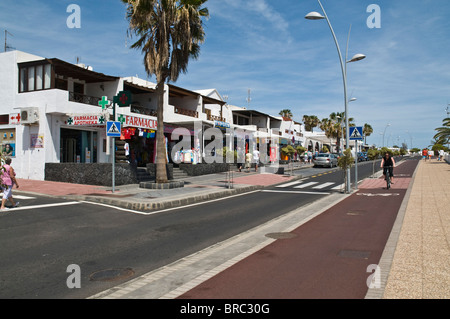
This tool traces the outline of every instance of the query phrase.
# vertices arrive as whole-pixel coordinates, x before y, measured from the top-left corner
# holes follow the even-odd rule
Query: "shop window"
[[[97,162],[97,139],[98,135],[97,132],[91,131],[77,130],[71,129],[67,129],[61,128],[60,151],[60,163],[92,163]]]

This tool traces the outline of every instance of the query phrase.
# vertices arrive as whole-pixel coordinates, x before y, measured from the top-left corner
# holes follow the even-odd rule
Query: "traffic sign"
[[[121,135],[121,123],[118,121],[108,121],[106,127],[106,133],[108,137],[120,137]]]
[[[349,139],[352,140],[362,140],[364,139],[363,134],[363,127],[350,127],[349,134]]]

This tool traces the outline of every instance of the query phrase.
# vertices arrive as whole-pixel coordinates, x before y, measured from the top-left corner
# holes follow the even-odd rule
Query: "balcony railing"
[[[211,115],[207,115],[207,120],[212,121],[216,121],[225,122],[225,118],[218,116]]]
[[[192,117],[198,118],[198,112],[196,111],[186,109],[174,106],[176,107],[174,109],[176,114],[184,115]]]
[[[146,108],[139,105],[133,104],[131,104],[131,112],[134,113],[139,114],[152,116],[156,117],[157,115],[157,114],[156,110]]]
[[[80,103],[87,104],[95,106],[99,106],[98,102],[102,99],[98,97],[96,97],[90,96],[78,93],[73,92],[69,92],[69,101]]]

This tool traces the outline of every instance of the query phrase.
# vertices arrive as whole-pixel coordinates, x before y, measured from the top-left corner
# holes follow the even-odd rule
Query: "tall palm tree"
[[[202,19],[209,16],[208,9],[201,6],[208,0],[122,0],[127,6],[127,19],[129,23],[128,36],[136,36],[138,40],[130,48],[139,49],[144,53],[144,64],[147,74],[156,76],[157,83],[156,92],[158,97],[157,116],[156,183],[168,183],[166,168],[166,154],[163,119],[164,89],[166,81],[176,81],[181,73],[186,73],[188,64],[190,58],[198,58],[200,50],[200,44],[204,42],[205,36]]]
[[[364,142],[366,145],[366,138],[369,136],[373,133],[373,129],[370,124],[365,123],[363,128]]]
[[[333,124],[331,128],[332,130],[331,136],[337,139],[336,144],[339,145],[341,144],[341,139],[345,137],[346,132],[345,123],[345,112],[334,112],[330,114],[329,118]],[[354,118],[350,117],[349,118],[349,126],[355,126],[354,122]]]
[[[280,111],[279,114],[281,116],[285,119],[291,120],[293,117],[292,111],[289,109],[284,109]]]
[[[305,126],[305,130],[308,131],[313,132],[313,128],[318,126],[320,122],[320,121],[317,116],[313,115],[309,116],[308,115],[304,115],[303,118],[303,122]]]

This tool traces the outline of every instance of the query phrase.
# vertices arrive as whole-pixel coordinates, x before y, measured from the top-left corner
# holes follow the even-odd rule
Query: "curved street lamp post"
[[[344,90],[345,112],[346,143],[346,147],[349,148],[349,134],[348,109],[347,88],[347,84],[346,63],[355,62],[364,59],[366,56],[362,54],[358,54],[354,55],[351,59],[347,61],[347,52],[346,53],[346,60],[344,64],[344,62],[338,42],[334,31],[324,8],[319,0],[317,0],[322,10],[323,15],[317,12],[310,12],[304,17],[309,20],[319,20],[326,19],[334,40],[338,53],[341,67],[343,82]],[[347,168],[346,173],[346,192],[350,194],[350,168]],[[348,46],[350,31],[347,41],[347,50],[348,52]]]

